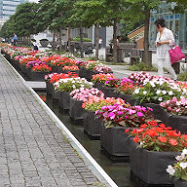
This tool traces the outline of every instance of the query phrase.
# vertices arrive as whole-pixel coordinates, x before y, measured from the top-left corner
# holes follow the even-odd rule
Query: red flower
[[[137,143],[138,143],[140,139],[139,138],[137,135],[134,139],[133,137],[133,141]]]
[[[125,133],[128,133],[129,131],[129,129],[127,129],[126,128]]]
[[[158,137],[158,140],[161,142],[166,142],[167,141],[166,137],[162,136]]]
[[[148,125],[144,124],[140,126],[140,128],[144,128],[143,129],[147,127],[147,126]]]
[[[174,139],[169,139],[169,143],[174,146],[176,146],[178,144],[176,140]]]

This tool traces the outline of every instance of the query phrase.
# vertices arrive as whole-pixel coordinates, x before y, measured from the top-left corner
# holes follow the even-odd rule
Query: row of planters
[[[176,130],[181,128],[178,123],[173,131],[168,119],[165,126],[162,122],[157,123],[154,119],[160,119],[164,121],[163,115],[168,114],[183,118],[179,115],[186,115],[186,91],[187,85],[184,83],[176,83],[170,79],[153,76],[143,72],[130,75],[128,78],[118,79],[112,75],[103,73],[104,74],[93,75],[92,84],[83,78],[78,77],[76,73],[60,74],[55,73],[46,76],[47,86],[47,91],[53,98],[57,100],[61,108],[68,110],[71,118],[75,120],[83,121],[85,133],[89,135],[92,139],[96,139],[100,138],[102,149],[109,155],[111,159],[120,160],[130,158],[130,164],[133,175],[142,180],[148,184],[162,186],[171,186],[175,183],[175,187],[181,187],[186,186],[187,160],[186,162],[187,149],[187,138],[186,131],[181,132]],[[97,62],[87,63],[82,62],[77,64],[83,68],[90,66]],[[173,177],[169,178],[169,174],[180,179],[176,182]],[[170,106],[173,100],[175,105]],[[185,127],[186,122],[183,123]],[[176,156],[177,162],[175,161]]]
[[[186,156],[184,159],[187,143],[187,135],[183,134],[180,132],[157,122],[153,120],[158,111],[152,115],[150,105],[154,108],[160,107],[164,111],[159,104],[159,101],[165,101],[171,98],[176,99],[185,94],[185,83],[176,84],[170,79],[154,77],[149,77],[149,81],[135,82],[130,76],[131,80],[123,79],[119,82],[113,75],[105,74],[101,74],[93,76],[94,86],[99,88],[105,92],[107,85],[113,85],[112,88],[116,98],[113,98],[105,96],[99,90],[91,88],[91,84],[87,87],[85,82],[78,85],[75,79],[69,79],[65,81],[58,81],[58,75],[54,75],[56,83],[53,85],[57,91],[64,91],[71,86],[73,87],[69,91],[70,102],[69,113],[71,118],[75,120],[79,120],[83,119],[84,131],[90,138],[95,139],[100,138],[102,149],[114,160],[119,160],[130,157],[130,163],[133,174],[148,184],[161,185],[173,185],[174,181],[174,178],[169,178],[169,175],[166,170],[171,174],[183,179],[178,181],[176,183],[183,182],[179,185],[186,185],[185,179],[186,175]],[[174,168],[170,165],[174,165],[175,161],[175,156],[179,155],[182,151],[184,166],[177,163],[179,171],[174,172]],[[135,101],[133,106],[126,102],[121,98],[117,98],[121,94],[126,95]],[[144,96],[144,100],[139,100],[136,98],[141,96],[142,93]],[[138,100],[143,106],[134,105]],[[47,78],[48,81],[52,82],[53,76]],[[184,103],[184,97],[177,101]],[[129,138],[129,134],[135,138]],[[147,93],[152,94],[151,97],[149,94],[146,98]],[[158,92],[159,88],[163,93]],[[148,101],[154,102],[156,103],[148,103]],[[174,109],[178,112],[178,107]],[[143,101],[147,101],[146,105]],[[183,115],[186,113],[179,113]],[[139,75],[142,76],[143,72]]]
[[[100,73],[108,73],[108,72],[112,73],[112,69],[108,67],[101,63],[93,61],[82,61],[68,58],[63,56],[50,54],[44,52],[40,52],[40,51],[35,52],[28,48],[18,47],[5,45],[1,48],[1,52],[5,54],[5,56],[12,64],[18,68],[30,78],[31,80],[36,81],[44,81],[44,76],[53,72],[58,73],[62,73],[73,72],[77,74],[81,74],[78,76],[86,78],[89,82],[91,80],[92,76],[92,75]]]

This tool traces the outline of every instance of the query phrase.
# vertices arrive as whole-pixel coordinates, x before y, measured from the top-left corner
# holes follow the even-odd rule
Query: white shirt
[[[169,55],[168,50],[172,49],[169,47],[172,46],[174,43],[174,37],[172,31],[166,28],[165,27],[161,37],[160,36],[160,32],[157,33],[157,37],[155,42],[157,43],[158,42],[165,41],[169,41],[169,44],[165,44],[158,47],[157,48],[157,59],[162,59],[169,58]]]
[[[102,44],[102,39],[99,39],[98,43],[101,44]]]

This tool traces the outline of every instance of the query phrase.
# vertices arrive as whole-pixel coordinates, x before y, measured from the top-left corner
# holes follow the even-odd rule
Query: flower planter
[[[105,98],[108,97],[113,97],[118,98],[119,97],[119,93],[115,92],[115,89],[111,87],[104,86],[103,85],[102,90],[105,96]]]
[[[47,47],[49,43],[49,41],[40,41],[41,46],[43,47]]]
[[[69,110],[70,108],[70,94],[69,96],[70,92],[59,92],[58,105],[61,109],[65,110]]]
[[[85,68],[80,68],[79,73],[79,77],[84,78],[86,77],[87,69]]]
[[[54,73],[58,73],[58,66],[51,66],[52,72]]]
[[[54,102],[58,102],[58,100],[60,96],[60,92],[56,92],[54,89],[54,86],[52,89],[52,95],[51,93],[52,97],[52,98]]]
[[[152,108],[153,110],[154,118],[157,119],[161,120],[163,123],[168,124],[170,115],[166,112],[164,110],[159,104],[151,103],[144,103],[143,106]]]
[[[34,81],[45,81],[45,75],[49,74],[49,72],[36,72],[38,71],[34,72],[36,71],[31,71],[31,79]]]
[[[32,78],[32,73],[30,68],[26,68],[26,75],[30,78]]]
[[[105,128],[105,126],[103,125],[101,125],[101,134],[100,139],[101,147],[108,156],[113,160],[119,161],[126,160],[129,158],[129,143],[130,139],[128,135],[124,131],[127,129],[124,127],[119,127]]]
[[[131,104],[133,106],[138,103],[138,101],[132,98],[134,97],[131,95],[130,95],[119,93],[119,97],[124,100],[126,101],[124,102]]]
[[[172,127],[174,129],[178,129],[180,131],[182,132],[180,133],[187,134],[187,116],[170,116],[168,125]]]
[[[174,187],[187,187],[187,181],[181,180],[176,180],[174,183]]]
[[[79,74],[79,70],[72,71],[70,70],[62,70],[63,73],[68,74],[66,73],[70,72],[74,73]]]
[[[145,183],[151,185],[157,185],[162,186],[167,185],[171,185],[174,183],[174,179],[169,177],[169,175],[166,171],[168,165],[173,165],[175,162],[175,157],[180,153],[174,152],[163,152],[149,151],[145,149],[141,148],[137,148],[137,144],[135,144],[132,140],[130,143],[130,165],[133,175],[134,175],[139,178]]]
[[[23,65],[20,64],[21,71],[26,74],[26,67],[27,66]]]
[[[84,124],[84,132],[92,139],[100,139],[100,133],[101,123],[102,123],[101,119],[96,118],[95,112],[91,111],[86,111],[84,115],[83,126]]]
[[[46,84],[46,90],[47,94],[52,95],[52,94],[54,87],[53,89],[53,84],[50,83],[50,81],[47,81]]]
[[[102,91],[104,84],[99,82],[94,83],[94,86],[92,86]]]
[[[70,108],[69,114],[71,119],[76,120],[83,120],[83,115],[85,111],[82,107],[82,103],[84,102],[76,100],[71,97],[70,98],[70,106],[69,110]]]

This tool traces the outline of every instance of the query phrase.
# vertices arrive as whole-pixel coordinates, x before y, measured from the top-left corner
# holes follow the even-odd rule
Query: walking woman
[[[156,42],[157,50],[157,54],[158,72],[159,76],[163,76],[163,67],[165,66],[170,74],[171,74],[173,79],[176,80],[177,80],[177,76],[173,68],[172,68],[169,54],[170,46],[172,46],[174,43],[174,37],[172,31],[166,28],[165,25],[165,20],[163,19],[159,19],[155,21],[155,26],[158,32],[157,35]]]

